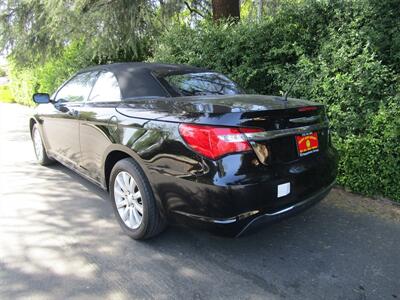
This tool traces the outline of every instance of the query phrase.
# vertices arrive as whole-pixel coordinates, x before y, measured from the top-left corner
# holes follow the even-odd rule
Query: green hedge
[[[81,45],[78,43],[73,43],[67,47],[59,57],[52,58],[44,63],[33,66],[18,66],[11,58],[9,61],[10,65],[9,66],[10,71],[9,74],[12,92],[16,102],[21,104],[33,106],[32,97],[33,93],[40,92],[53,93],[56,89],[59,86],[73,74],[80,69],[93,64],[92,58],[82,54],[84,52],[80,50]]]
[[[395,12],[400,10],[400,2],[393,0],[385,1],[365,0],[339,1],[306,1],[294,4],[290,3],[283,5],[277,13],[258,23],[244,21],[236,25],[214,25],[207,22],[198,27],[180,26],[171,29],[162,37],[154,55],[154,61],[191,64],[210,68],[228,74],[249,91],[265,94],[282,94],[297,77],[291,96],[306,98],[326,104],[333,131],[333,141],[341,156],[338,183],[354,191],[368,195],[383,196],[400,201],[400,190],[397,186],[400,181],[400,113],[399,102],[400,30],[400,19]]]
[[[258,23],[245,19],[238,24],[218,25],[205,22],[196,27],[180,25],[171,28],[158,40],[152,61],[183,63],[210,68],[229,75],[249,91],[264,94],[283,94],[294,80],[298,79],[291,92],[292,96],[326,103],[333,132],[333,141],[341,156],[338,183],[353,191],[368,195],[383,196],[400,201],[400,190],[397,186],[400,180],[400,20],[397,13],[400,9],[400,0],[333,0],[327,1],[302,0],[283,3],[275,14]],[[93,63],[93,58],[83,54],[78,43],[71,43],[62,55],[34,67],[21,67],[11,64],[11,85],[16,102],[32,105],[31,96],[34,92],[53,92],[58,85],[77,70]]]
[[[0,65],[0,77],[4,77],[8,75],[7,74],[6,70],[2,67]]]
[[[8,84],[4,84],[6,85],[0,85],[0,102],[10,103],[14,102],[14,99],[11,92]]]

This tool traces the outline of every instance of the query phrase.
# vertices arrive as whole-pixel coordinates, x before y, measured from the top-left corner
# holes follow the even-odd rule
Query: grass
[[[6,85],[0,85],[0,102],[11,103],[15,102],[14,101],[14,99],[9,88],[8,84],[4,84]]]

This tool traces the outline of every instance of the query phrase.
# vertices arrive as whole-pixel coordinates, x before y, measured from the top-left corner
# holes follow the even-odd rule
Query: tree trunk
[[[240,19],[240,0],[212,0],[213,19],[216,21],[223,19],[230,18],[230,17],[235,19],[238,20]]]
[[[263,7],[263,0],[258,0],[257,13],[257,19],[260,21],[262,17]]]

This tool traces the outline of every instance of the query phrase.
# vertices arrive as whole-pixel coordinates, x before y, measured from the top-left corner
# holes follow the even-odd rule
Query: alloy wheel
[[[43,160],[43,145],[39,130],[36,128],[34,128],[33,135],[33,141],[36,155],[38,160]]]
[[[117,175],[115,179],[114,186],[114,199],[119,215],[127,227],[133,229],[137,229],[142,222],[143,216],[143,207],[142,196],[138,186],[131,174],[125,171],[120,171]]]

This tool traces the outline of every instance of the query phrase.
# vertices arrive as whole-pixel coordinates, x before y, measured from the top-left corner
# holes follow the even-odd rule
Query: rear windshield
[[[202,72],[200,73],[192,73],[180,74],[168,75],[163,78],[169,86],[172,91],[178,96],[188,96],[211,95],[226,95],[243,94],[242,90],[237,84],[226,77],[220,74],[211,72]]]

